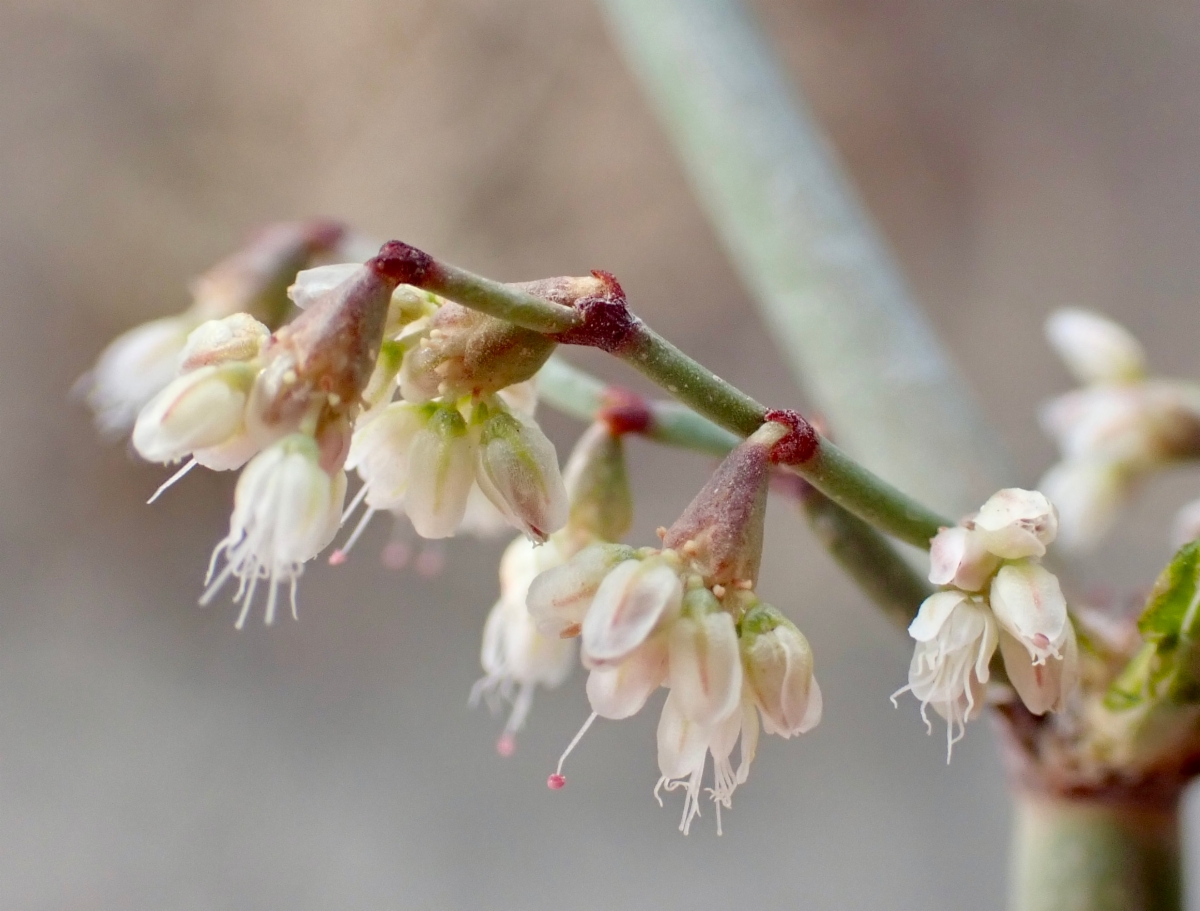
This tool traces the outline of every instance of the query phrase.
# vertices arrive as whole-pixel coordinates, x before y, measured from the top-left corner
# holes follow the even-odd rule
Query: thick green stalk
[[[810,113],[792,90],[764,39],[739,0],[600,0],[618,43],[656,108],[719,235],[763,311],[787,361],[847,450],[871,469],[921,500],[953,515],[972,509],[1012,476],[1003,451],[909,291]]]
[[[1018,798],[1013,842],[1010,911],[1182,911],[1179,807],[1062,799],[1027,793]]]

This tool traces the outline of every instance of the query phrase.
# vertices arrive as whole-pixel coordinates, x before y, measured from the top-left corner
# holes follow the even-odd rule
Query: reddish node
[[[803,464],[815,455],[820,444],[820,438],[813,426],[801,415],[793,410],[769,410],[764,417],[765,421],[779,423],[789,427],[791,431],[772,447],[770,455],[771,462],[777,464]]]
[[[558,773],[552,773],[547,780],[547,787],[552,790],[560,790],[564,788],[566,784],[566,777]]]
[[[649,431],[653,421],[653,417],[650,406],[644,397],[632,391],[617,387],[609,387],[604,394],[604,403],[596,418],[606,424],[613,435],[621,435],[630,433],[643,434]]]
[[[496,744],[497,753],[502,757],[508,758],[514,754],[516,747],[515,739],[511,733],[505,732],[498,740]]]
[[[604,283],[605,289],[603,296],[584,298],[573,305],[582,318],[582,324],[554,336],[561,343],[593,347],[611,353],[619,350],[635,332],[639,322],[627,307],[625,294],[613,275],[607,272],[593,271],[593,275]]]
[[[426,253],[401,241],[393,240],[384,244],[377,255],[365,264],[385,278],[400,284],[407,284],[420,287],[426,278],[436,265],[432,257]]]
[[[331,566],[340,566],[346,563],[348,559],[347,553],[341,549],[337,549],[328,557],[328,564]]]

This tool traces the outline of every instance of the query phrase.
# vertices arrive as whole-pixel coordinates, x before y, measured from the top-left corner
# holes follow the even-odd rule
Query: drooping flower
[[[757,746],[760,712],[767,730],[786,737],[811,729],[821,718],[821,693],[813,678],[811,653],[802,635],[775,610],[762,604],[752,590],[761,559],[762,531],[772,451],[790,428],[770,422],[733,451],[677,521],[662,533],[664,548],[633,550],[613,545],[595,545],[533,581],[528,598],[530,611],[543,633],[581,636],[583,664],[590,670],[587,690],[593,713],[568,747],[548,783],[553,788],[563,787],[562,763],[597,716],[620,719],[637,713],[660,685],[670,689],[658,727],[659,780],[654,792],[685,790],[681,830],[686,833],[698,812],[701,784],[709,755],[713,763],[712,794],[721,831],[720,807],[729,807],[734,789],[745,781]],[[740,738],[741,758],[736,771],[730,758]]]
[[[909,633],[917,643],[909,670],[909,683],[891,697],[910,690],[921,703],[922,718],[931,729],[925,710],[929,705],[947,721],[947,762],[953,746],[964,735],[966,722],[978,716],[984,707],[984,688],[989,678],[989,665],[998,644],[998,631],[996,622],[983,597],[956,590],[935,593],[922,604],[917,617],[909,627]]]
[[[961,525],[940,530],[931,543],[930,581],[948,587],[926,599],[908,630],[916,643],[907,685],[892,697],[909,690],[921,703],[923,719],[929,705],[947,721],[947,753],[964,733],[965,723],[981,713],[991,659],[999,645],[1010,682],[1028,709],[1035,715],[1062,708],[1076,681],[1078,659],[1074,631],[1057,578],[1037,562],[1054,540],[1059,527],[1056,509],[1040,492],[1011,488],[999,491]]]
[[[279,585],[289,585],[292,609],[295,615],[295,586],[305,563],[318,555],[330,543],[339,526],[346,487],[345,473],[339,469],[332,472],[321,466],[319,445],[312,437],[298,432],[282,439],[251,460],[239,478],[228,535],[215,548],[201,604],[207,604],[231,576],[240,580],[235,599],[243,605],[236,626],[242,628],[260,580],[265,580],[269,588],[265,622],[274,622]],[[226,562],[219,572],[215,569],[220,558]]]

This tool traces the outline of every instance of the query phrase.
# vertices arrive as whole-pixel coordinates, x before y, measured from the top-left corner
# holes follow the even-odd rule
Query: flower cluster
[[[1038,562],[1059,531],[1055,507],[1040,492],[1009,488],[994,494],[977,513],[956,526],[942,529],[932,540],[930,581],[944,588],[924,601],[908,631],[917,644],[910,664],[908,685],[894,695],[910,690],[920,702],[923,719],[929,705],[947,721],[947,755],[962,736],[966,722],[980,714],[992,659],[999,646],[1009,680],[1026,707],[1036,715],[1061,708],[1078,678],[1076,637],[1057,578]]]
[[[1060,542],[1069,549],[1083,550],[1095,544],[1112,524],[1118,510],[1146,475],[1182,458],[1200,454],[1200,388],[1184,382],[1148,377],[1142,347],[1127,330],[1110,320],[1085,310],[1068,309],[1055,312],[1047,322],[1047,337],[1083,387],[1051,400],[1041,411],[1042,424],[1061,449],[1062,459],[1038,484],[1060,511]],[[1200,501],[1184,509],[1177,523],[1177,536],[1186,541],[1200,535]]]
[[[821,696],[813,674],[812,655],[805,637],[775,609],[761,602],[753,590],[759,566],[771,450],[789,429],[770,422],[733,451],[671,529],[662,531],[663,547],[635,549],[617,544],[596,544],[583,549],[569,561],[536,577],[528,592],[528,607],[542,635],[581,638],[583,663],[588,670],[587,693],[593,712],[567,753],[597,716],[618,720],[636,714],[660,685],[669,689],[658,727],[659,790],[685,789],[685,800],[680,829],[686,833],[699,809],[701,782],[709,755],[713,761],[712,797],[718,809],[729,806],[734,789],[746,779],[756,749],[760,714],[766,731],[787,737],[810,730],[821,718]],[[555,789],[566,783],[559,769],[548,782]],[[735,770],[731,757],[740,737],[739,764]]]
[[[177,375],[181,354],[190,333],[204,322],[244,312],[274,329],[282,323],[290,306],[285,292],[298,270],[331,258],[344,257],[362,247],[362,240],[335,221],[284,222],[266,227],[251,238],[245,246],[207,271],[192,283],[193,304],[182,313],[144,323],[120,335],[104,349],[93,369],[80,380],[79,388],[94,411],[97,425],[105,434],[116,436],[128,433],[142,408]]]
[[[568,521],[567,495],[554,447],[532,419],[536,400],[531,380],[554,348],[553,338],[478,313],[401,282],[410,275],[404,244],[387,243],[365,263],[335,263],[296,271],[315,257],[318,239],[324,255],[335,247],[325,234],[292,226],[290,234],[281,227],[214,270],[201,284],[201,301],[180,325],[184,336],[171,357],[171,374],[142,405],[132,432],[134,448],[147,460],[167,464],[187,460],[160,492],[198,464],[216,470],[244,469],[237,486],[229,533],[215,549],[203,603],[232,577],[239,580],[240,628],[260,580],[268,583],[267,623],[273,621],[279,584],[294,586],[305,564],[330,544],[345,517],[346,471],[356,471],[363,483],[348,513],[364,501],[368,510],[338,559],[377,510],[406,515],[420,536],[441,539],[463,529],[491,531],[507,523],[540,544]],[[595,292],[598,278],[532,282],[521,287],[568,304],[573,296]],[[281,326],[278,306],[267,321],[266,306],[251,306],[270,290],[296,304],[296,317]],[[96,375],[123,375],[145,366],[121,358],[121,364]],[[509,591],[520,590],[523,570],[511,568]],[[222,313],[239,306],[252,312]]]

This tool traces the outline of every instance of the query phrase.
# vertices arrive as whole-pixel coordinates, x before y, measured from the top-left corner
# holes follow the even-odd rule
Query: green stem
[[[600,0],[618,43],[657,110],[714,227],[761,308],[787,362],[848,450],[872,469],[934,507],[958,514],[974,507],[1013,475],[1003,451],[911,294],[820,129],[776,61],[771,49],[740,0]]]
[[[641,435],[660,443],[689,449],[717,456],[725,456],[739,441],[739,437],[702,417],[687,407],[668,401],[647,402],[651,417],[648,427]],[[552,406],[583,421],[591,421],[608,403],[608,387],[601,381],[554,355],[539,372],[537,378],[540,399]]]
[[[534,331],[551,334],[561,332],[579,325],[580,317],[574,309],[539,298],[521,289],[474,274],[446,263],[439,262],[423,276],[419,285],[426,290],[476,310]]]
[[[631,364],[700,414],[680,410],[656,410],[650,438],[716,453],[722,450],[722,426],[743,439],[763,424],[766,408],[719,378],[647,328],[639,324],[637,340],[629,346]],[[914,501],[863,468],[826,439],[821,439],[816,455],[806,463],[788,466],[841,506],[892,536],[926,550],[939,527],[952,524]],[[540,389],[552,405],[589,421],[604,404],[604,386],[598,381],[554,358],[550,372],[540,383]]]
[[[807,487],[799,497],[802,508],[813,532],[842,568],[885,615],[904,631],[915,617],[921,604],[933,591],[932,587],[895,549],[888,541],[864,521],[846,511],[812,487]]]
[[[1038,794],[1024,794],[1018,798],[1013,843],[1010,911],[1181,911],[1180,827],[1177,805],[1163,806],[1054,798]]]

